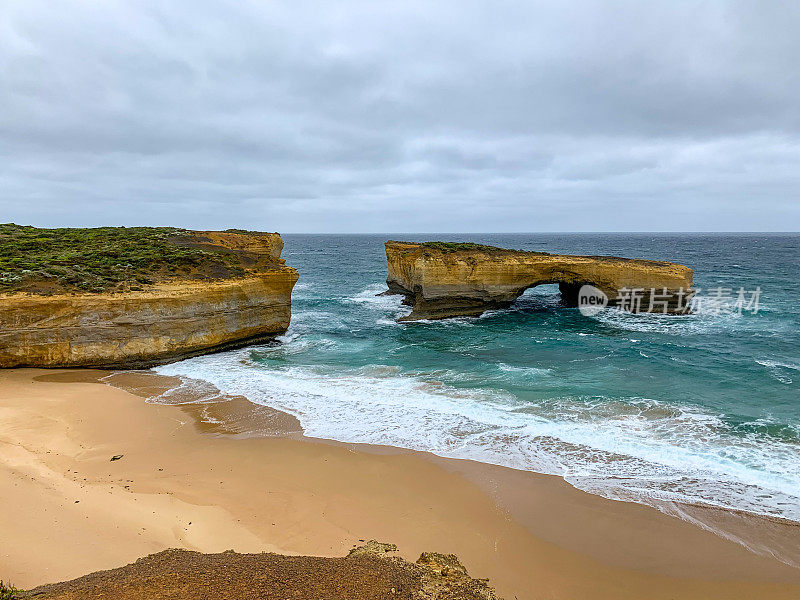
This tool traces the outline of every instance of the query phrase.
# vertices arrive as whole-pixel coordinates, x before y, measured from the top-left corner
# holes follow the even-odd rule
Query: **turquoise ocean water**
[[[209,381],[221,389],[297,415],[308,436],[344,441],[383,444],[559,475],[578,488],[612,498],[650,503],[676,500],[733,508],[800,521],[800,236],[751,234],[548,234],[428,235],[285,235],[284,258],[301,273],[293,295],[293,320],[289,331],[276,343],[192,359],[158,368],[159,372]],[[386,266],[383,242],[390,238],[416,241],[431,240],[470,241],[518,249],[670,260],[693,267],[697,287],[762,289],[758,313],[708,309],[689,316],[637,315],[606,312],[592,318],[559,306],[556,286],[532,288],[510,310],[490,312],[479,318],[397,324],[396,317],[408,312],[397,296],[375,296],[385,290]]]

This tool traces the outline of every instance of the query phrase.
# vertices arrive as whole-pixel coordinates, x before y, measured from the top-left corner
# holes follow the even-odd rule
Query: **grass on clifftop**
[[[117,227],[44,229],[13,224],[0,224],[0,293],[21,290],[42,293],[57,293],[63,291],[96,292],[134,290],[160,279],[185,275],[199,269],[215,270],[233,275],[244,273],[234,257],[189,246],[192,234],[185,230],[167,227]]]
[[[476,250],[487,252],[525,252],[533,254],[549,254],[544,252],[540,252],[520,250],[516,250],[492,246],[469,242],[451,242],[430,241],[421,243],[421,246],[446,252],[450,252]]]
[[[421,244],[422,246],[447,252],[453,252],[461,250],[482,250],[487,251],[500,249],[500,248],[469,242],[452,242],[428,241]]]

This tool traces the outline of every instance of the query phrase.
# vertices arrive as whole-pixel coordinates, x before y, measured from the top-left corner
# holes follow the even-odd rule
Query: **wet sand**
[[[647,506],[612,501],[578,491],[559,478],[389,448],[326,442],[303,437],[295,418],[236,398],[174,406],[145,403],[142,398],[175,388],[177,381],[145,374],[126,374],[112,377],[122,390],[97,381],[106,373],[80,370],[49,371],[25,369],[0,371],[0,569],[0,577],[24,589],[126,564],[140,557],[172,546],[213,553],[226,550],[340,556],[361,540],[373,538],[397,544],[403,556],[414,561],[421,551],[455,552],[474,577],[487,577],[504,598],[800,598],[800,570]],[[800,527],[716,511],[712,518],[763,534],[791,554],[800,542]],[[171,401],[186,401],[177,390]]]

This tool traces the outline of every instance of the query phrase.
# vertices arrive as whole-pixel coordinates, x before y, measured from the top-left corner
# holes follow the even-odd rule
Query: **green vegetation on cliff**
[[[93,292],[135,290],[158,279],[203,274],[234,276],[245,273],[235,256],[195,247],[191,231],[167,227],[117,227],[45,229],[13,224],[0,224],[0,293],[20,290],[41,293],[68,291]]]
[[[14,587],[9,585],[5,585],[1,579],[0,581],[0,600],[16,600],[20,591]]]
[[[420,244],[421,246],[446,252],[466,251],[473,250],[487,252],[500,252],[504,253],[513,252],[525,252],[533,254],[541,254],[545,255],[549,253],[531,251],[515,250],[469,242],[454,242],[428,241]]]
[[[491,246],[468,242],[452,242],[428,241],[421,244],[423,247],[440,250],[446,252],[453,252],[461,250],[485,250],[483,251],[497,250],[498,248]]]

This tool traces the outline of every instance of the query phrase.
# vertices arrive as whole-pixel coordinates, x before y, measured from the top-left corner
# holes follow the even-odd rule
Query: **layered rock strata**
[[[44,293],[18,292],[0,294],[0,367],[107,367],[140,368],[269,339],[286,331],[291,318],[291,291],[298,278],[297,271],[285,265],[280,256],[283,245],[280,235],[249,232],[189,232],[174,243],[201,249],[214,256],[224,255],[227,267],[220,272],[215,263],[199,264],[193,273],[154,277],[154,281],[144,285],[129,286],[126,291],[84,293],[68,290]]]
[[[416,243],[389,241],[386,245],[389,293],[405,295],[404,303],[412,307],[412,313],[401,320],[438,319],[459,316],[477,316],[490,309],[506,308],[529,288],[544,284],[558,284],[565,306],[577,306],[579,289],[584,285],[592,285],[607,295],[609,306],[628,303],[632,312],[646,311],[672,313],[686,312],[688,299],[692,292],[693,270],[677,263],[603,256],[575,256],[511,250],[474,244]]]

